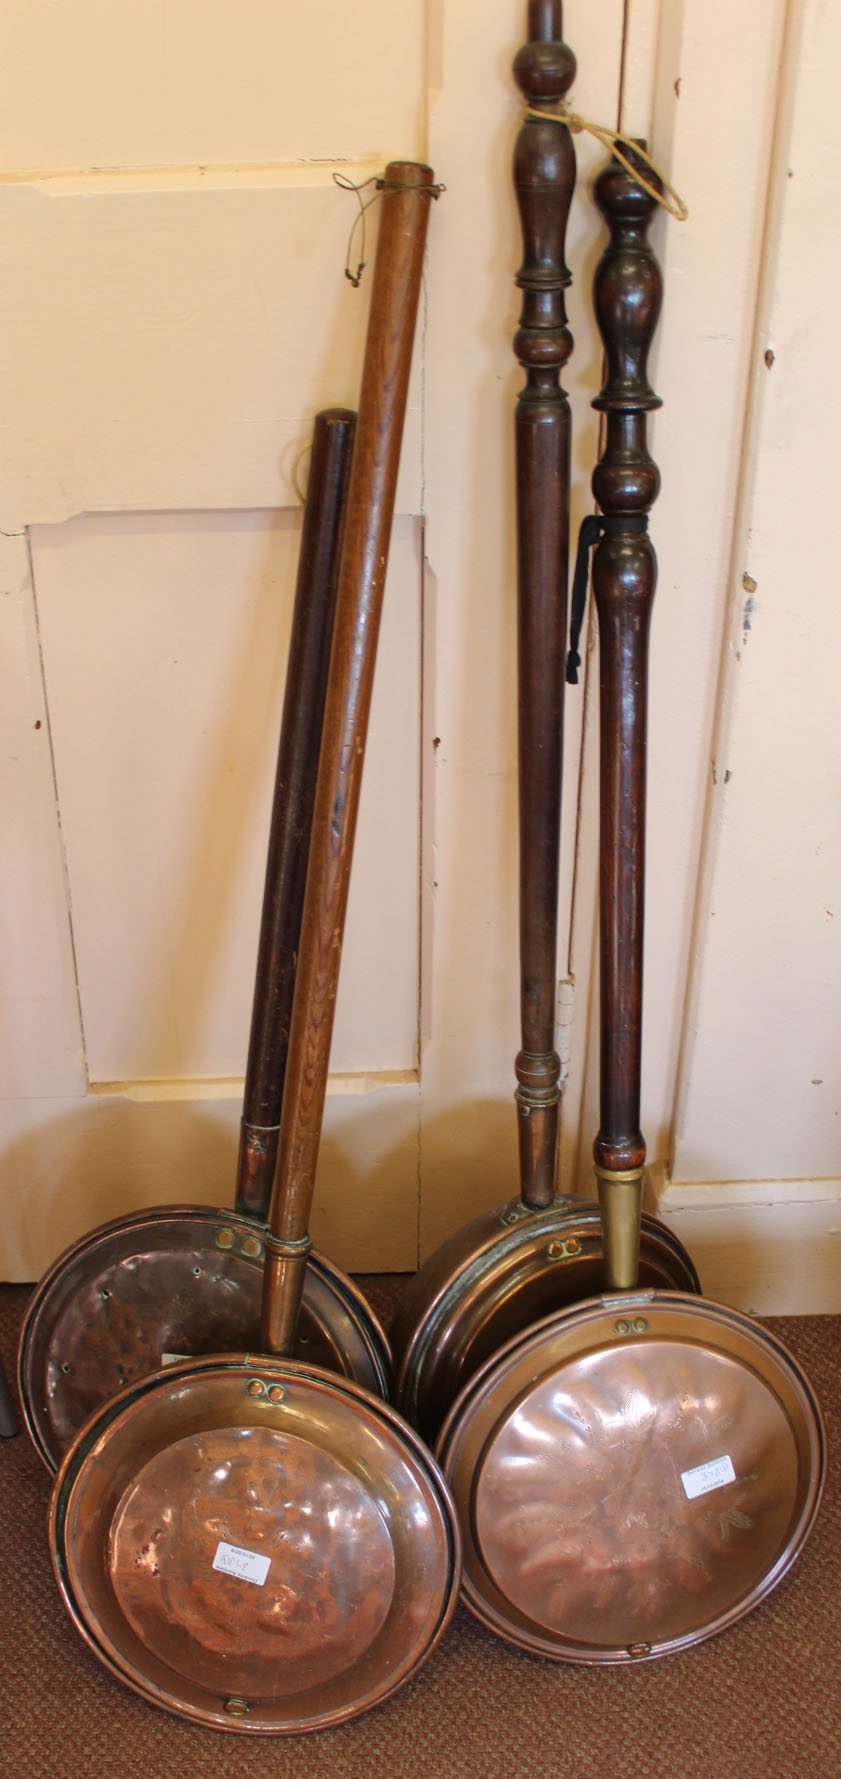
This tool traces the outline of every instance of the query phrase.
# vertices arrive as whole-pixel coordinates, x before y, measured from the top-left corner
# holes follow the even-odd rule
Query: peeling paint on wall
[[[743,607],[742,620],[742,644],[745,645],[752,626],[752,622],[755,609],[755,602],[754,595],[758,584],[746,571],[742,578],[742,584],[747,596]]]

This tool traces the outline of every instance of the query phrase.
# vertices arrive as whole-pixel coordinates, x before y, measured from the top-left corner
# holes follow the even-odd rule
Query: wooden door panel
[[[381,155],[399,140],[408,154],[419,151],[413,137],[422,127],[424,0],[354,0],[353,5],[337,5],[335,0],[308,0],[302,7],[278,6],[277,0],[250,0],[246,10],[235,0],[122,1],[114,7],[97,0],[73,0],[72,6],[56,6],[53,0],[3,0],[4,63],[16,76],[6,81],[0,132],[0,161],[17,169],[96,168],[322,160]]]
[[[133,1210],[171,1202],[229,1206],[233,1196],[241,1107],[239,1084],[214,1083],[206,1092],[159,1084],[155,1091],[97,1092],[77,1096],[0,1099],[0,1178],[4,1211],[0,1228],[0,1262],[4,1279],[36,1279],[61,1249],[100,1223]],[[333,1078],[328,1090],[312,1217],[313,1240],[347,1269],[409,1271],[416,1263],[418,1083],[376,1075]]]
[[[380,779],[360,832],[359,902],[381,894],[364,944],[346,946],[340,1019],[314,1210],[314,1233],[345,1265],[413,1265],[422,1174],[424,1242],[513,1188],[512,1056],[517,1049],[511,424],[518,375],[512,353],[519,249],[509,163],[520,114],[509,66],[524,37],[525,11],[506,0],[365,1],[353,8],[322,0],[295,12],[258,0],[245,13],[230,0],[110,9],[80,0],[71,32],[47,0],[8,0],[3,16],[15,87],[0,123],[0,221],[7,253],[0,288],[0,527],[31,534],[40,607],[27,587],[30,635],[39,616],[63,834],[48,765],[40,767],[38,821],[52,827],[51,880],[63,1030],[32,1098],[0,1101],[0,1265],[31,1277],[60,1245],[104,1215],[172,1196],[227,1196],[251,965],[245,933],[255,918],[263,839],[257,801],[267,798],[272,670],[283,667],[256,620],[268,591],[251,571],[221,576],[205,606],[188,573],[173,586],[170,546],[182,523],[199,533],[295,506],[294,462],[318,406],[356,399],[369,288],[352,291],[343,272],[354,203],[331,184],[334,166],[362,179],[396,155],[430,158],[448,190],[435,210],[398,493],[398,511],[423,517],[426,543],[422,718],[418,700],[418,568],[414,531],[397,540],[399,613],[376,728],[391,736],[414,725],[413,755],[373,738]],[[586,292],[596,246],[584,181],[602,150],[579,139],[583,181],[570,224],[577,512],[585,509],[595,433],[589,410],[597,348]],[[573,99],[590,116],[614,115],[621,60],[622,0],[568,0],[565,25],[581,64]],[[246,859],[236,871],[232,793],[214,794],[225,729],[236,740],[235,779],[259,759],[263,777],[244,824]],[[110,541],[106,585],[46,563],[75,530]],[[424,896],[422,1060],[415,1054],[418,930],[407,919],[409,872]],[[238,619],[243,615],[263,679],[260,706],[243,700]],[[120,792],[144,819],[143,873],[119,844]],[[179,683],[150,648],[147,602],[158,609],[157,637],[179,622]],[[66,848],[91,1081],[85,1077],[60,839]],[[394,831],[405,871],[399,893],[371,875]],[[171,539],[143,576],[127,540],[157,529]],[[21,882],[15,907],[30,958],[39,948]],[[423,859],[417,872],[418,749],[424,753]],[[459,1204],[465,1147],[476,1159],[472,1203]],[[567,844],[561,932],[566,932],[573,854]],[[167,774],[164,728],[177,738],[178,771]],[[207,888],[196,929],[188,923],[196,883]],[[576,830],[574,781],[564,815],[568,840]],[[571,712],[570,776],[576,778],[575,712]],[[121,878],[129,911],[114,921]],[[291,540],[277,515],[271,536]]]
[[[288,184],[265,189],[189,190],[48,195],[35,187],[0,187],[0,231],[7,245],[0,291],[0,371],[5,423],[0,433],[0,523],[7,532],[88,512],[255,508],[297,504],[294,469],[318,407],[357,400],[368,303],[367,285],[355,291],[344,277],[345,253],[356,201],[339,191],[322,168],[316,185],[287,174]],[[420,373],[415,362],[396,510],[420,511]]]
[[[426,0],[344,7],[322,0],[295,11],[257,0],[246,17],[231,0],[110,8],[84,0],[72,10],[8,0],[2,9],[6,65],[15,71],[0,124],[0,221],[5,247],[0,294],[0,503],[4,685],[2,716],[4,817],[16,835],[0,891],[4,969],[0,1150],[0,1267],[11,1277],[34,1277],[59,1247],[105,1216],[163,1199],[229,1197],[299,517],[296,464],[318,407],[357,399],[370,286],[352,291],[343,269],[356,202],[332,184],[333,167],[364,180],[394,156],[424,153]],[[314,1223],[348,1264],[412,1264],[417,1216],[417,1054],[419,646],[420,568],[416,522],[398,519],[387,595]],[[409,516],[421,510],[420,361],[413,374],[396,508]],[[393,1214],[371,1252],[372,1192],[387,1193]],[[369,261],[376,233],[376,210],[366,228]]]
[[[244,1070],[274,770],[300,530],[299,512],[91,517],[31,531],[32,555],[49,703],[58,803],[66,857],[88,1075],[92,1083],[240,1076]],[[416,1063],[417,987],[419,562],[414,524],[398,519],[393,539],[332,1058],[334,1071],[412,1070]]]
[[[3,826],[2,868],[0,875],[0,1102],[30,1102],[47,1095],[70,1095],[83,1092],[85,1081],[61,843],[57,825],[47,716],[25,538],[0,538],[0,656],[3,692],[0,701],[0,804]]]

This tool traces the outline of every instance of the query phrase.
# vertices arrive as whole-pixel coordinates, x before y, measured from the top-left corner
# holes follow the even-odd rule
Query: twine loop
[[[570,108],[564,100],[559,100],[550,107],[525,106],[529,116],[554,119],[565,125],[572,134],[588,133],[601,143],[603,147],[615,157],[640,187],[678,221],[685,221],[689,214],[687,206],[648,153],[637,141],[620,131],[585,118]],[[618,144],[624,145],[635,158],[644,161],[658,181],[658,186],[649,181]]]
[[[358,184],[345,175],[335,171],[331,174],[333,181],[340,189],[354,193],[357,198],[359,209],[349,235],[346,255],[345,276],[354,288],[359,287],[365,266],[365,216],[368,209],[377,202],[385,191],[412,191],[436,200],[446,189],[445,184],[419,185],[405,181],[391,180],[375,174]],[[360,256],[356,271],[352,270],[351,257],[356,229],[361,227]],[[362,194],[372,185],[375,189],[363,200]]]
[[[302,467],[305,461],[310,457],[312,449],[312,440],[308,438],[299,448],[293,461],[290,472],[290,480],[302,507],[306,505],[307,493],[306,487],[301,478]]]

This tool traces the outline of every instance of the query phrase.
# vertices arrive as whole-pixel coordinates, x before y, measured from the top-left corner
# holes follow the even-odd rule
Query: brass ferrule
[[[287,1357],[293,1352],[311,1242],[309,1236],[296,1240],[284,1240],[268,1233],[266,1237],[262,1315],[262,1339],[264,1350],[270,1354]]]
[[[274,1255],[291,1260],[307,1257],[312,1247],[311,1238],[308,1234],[300,1238],[285,1238],[275,1235],[271,1230],[267,1230],[265,1239],[267,1249]]]
[[[637,1284],[641,1222],[643,1167],[613,1171],[595,1165],[603,1233],[605,1289],[610,1290],[630,1290]]]

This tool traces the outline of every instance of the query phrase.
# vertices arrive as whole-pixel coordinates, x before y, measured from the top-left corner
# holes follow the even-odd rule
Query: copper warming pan
[[[528,16],[529,39],[515,59],[515,75],[529,107],[515,148],[514,179],[521,217],[525,258],[517,279],[524,301],[514,350],[527,376],[516,413],[518,582],[521,1049],[516,1061],[520,1196],[468,1224],[444,1243],[420,1270],[407,1290],[391,1331],[398,1405],[431,1443],[454,1397],[477,1367],[510,1337],[552,1310],[587,1297],[604,1284],[602,1228],[596,1203],[555,1196],[560,1070],[554,1035],[570,467],[570,413],[558,376],[573,346],[566,322],[564,292],[570,281],[564,261],[564,234],[576,173],[570,132],[549,109],[567,92],[575,73],[575,58],[562,40],[561,0],[531,0]],[[648,1215],[642,1220],[640,1276],[647,1285],[697,1291],[700,1287],[690,1256],[666,1226]]]
[[[233,1212],[177,1205],[152,1209],[100,1226],[56,1259],[30,1301],[19,1345],[19,1379],[26,1424],[43,1460],[52,1471],[77,1430],[99,1405],[161,1363],[164,1354],[184,1356],[246,1348],[258,1343],[264,1230],[274,1170],[294,978],[334,613],[341,522],[350,469],[355,415],[336,408],[316,416],[278,756]],[[298,1336],[301,1355],[387,1395],[391,1365],[385,1338],[359,1291],[322,1256],[311,1257]]]
[[[372,303],[339,579],[335,633],[317,788],[265,1271],[262,1316],[263,1353],[190,1360],[145,1378],[99,1410],[71,1446],[55,1482],[51,1515],[51,1549],[64,1601],[78,1629],[104,1665],[146,1699],[202,1724],[243,1732],[301,1733],[345,1720],[392,1693],[431,1651],[454,1608],[459,1572],[458,1530],[447,1489],[419,1438],[380,1399],[349,1381],[290,1358],[309,1251],[307,1228],[323,1106],[347,891],[432,177],[428,167],[393,162],[385,175]]]
[[[507,1344],[470,1379],[442,1428],[437,1452],[456,1499],[465,1545],[464,1599],[484,1623],[528,1651],[580,1663],[619,1663],[683,1650],[727,1627],[767,1596],[797,1557],[816,1517],[824,1479],[825,1443],[819,1407],[801,1369],[780,1343],[746,1316],[695,1295],[640,1287],[637,1278],[641,1186],[645,1149],[639,1126],[648,623],[657,570],[646,522],[660,479],[646,446],[646,412],[659,405],[647,382],[646,358],[660,306],[660,273],[645,236],[654,201],[614,159],[597,179],[596,196],[612,234],[595,276],[595,306],[606,349],[607,381],[595,405],[606,415],[606,445],[592,485],[604,517],[592,575],[599,622],[601,697],[601,949],[602,1051],[601,1124],[594,1151],[604,1227],[608,1293],[545,1319]]]

